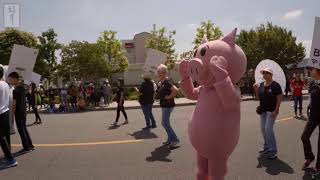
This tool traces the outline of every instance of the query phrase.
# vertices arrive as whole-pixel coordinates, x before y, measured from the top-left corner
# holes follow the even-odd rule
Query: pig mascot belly
[[[235,44],[236,28],[233,32],[219,40],[209,42],[204,38],[200,46],[196,51],[193,59],[189,61],[184,60],[180,64],[179,70],[181,78],[181,88],[186,97],[193,100],[197,100],[197,104],[189,124],[189,135],[191,143],[197,152],[197,166],[198,164],[197,180],[223,180],[227,172],[227,161],[229,157],[234,150],[238,142],[240,133],[240,102],[241,94],[239,88],[235,85],[240,79],[246,70],[246,57],[241,48]],[[193,87],[193,81],[197,81],[200,86],[196,88]]]
[[[230,111],[224,109],[221,101],[219,101],[217,95],[215,91],[211,89],[200,89],[201,92],[199,96],[197,105],[193,113],[193,117],[189,124],[189,134],[190,140],[192,144],[199,154],[210,159],[216,156],[223,157],[227,159],[234,149],[238,142],[239,137],[240,119],[240,103],[236,110]],[[208,101],[205,99],[218,99],[215,101]]]

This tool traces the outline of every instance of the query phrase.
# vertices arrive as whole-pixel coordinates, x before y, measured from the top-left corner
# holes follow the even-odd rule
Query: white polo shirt
[[[1,80],[0,81],[0,114],[2,114],[8,111],[9,111],[9,85],[5,82]]]

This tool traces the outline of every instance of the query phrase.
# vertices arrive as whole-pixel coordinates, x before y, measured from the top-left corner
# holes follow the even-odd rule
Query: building
[[[134,35],[133,39],[129,40],[122,40],[122,47],[124,51],[124,53],[128,60],[129,65],[127,70],[123,73],[117,74],[113,76],[113,80],[115,80],[119,78],[123,78],[124,80],[124,84],[127,86],[136,86],[141,84],[143,80],[142,77],[143,71],[143,67],[145,63],[147,56],[147,51],[146,44],[147,40],[151,35],[151,34],[147,32],[143,32],[138,34]],[[169,72],[174,81],[177,82],[179,81],[179,75],[177,69],[178,68],[175,68]]]

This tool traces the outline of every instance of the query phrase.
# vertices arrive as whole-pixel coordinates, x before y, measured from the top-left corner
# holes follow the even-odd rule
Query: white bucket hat
[[[265,68],[261,70],[260,73],[263,74],[263,72],[267,72],[273,75],[273,70],[270,68]]]

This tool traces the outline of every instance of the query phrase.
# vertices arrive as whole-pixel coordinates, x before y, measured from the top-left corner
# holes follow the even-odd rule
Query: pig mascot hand
[[[240,132],[240,104],[241,94],[239,88],[235,85],[246,71],[247,60],[245,55],[241,48],[235,44],[236,28],[233,32],[219,40],[208,42],[205,38],[197,49],[192,60],[188,61],[181,61],[179,69],[181,80],[181,89],[186,97],[193,100],[197,100],[197,104],[191,118],[188,127],[190,141],[197,153],[197,166],[198,164],[197,180],[224,180],[227,170],[227,161],[238,143]],[[193,81],[197,81],[200,86],[197,88],[193,88]]]

